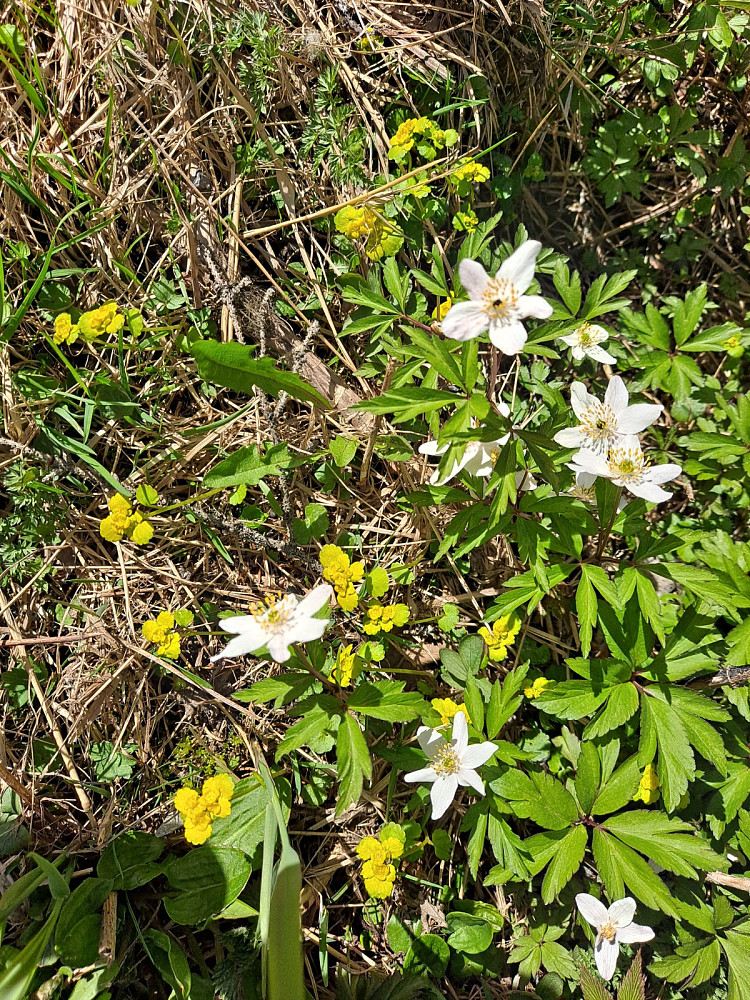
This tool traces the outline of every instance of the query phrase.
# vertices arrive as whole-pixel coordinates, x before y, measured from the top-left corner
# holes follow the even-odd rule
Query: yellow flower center
[[[272,595],[267,598],[265,604],[257,604],[250,608],[250,613],[261,626],[274,629],[286,623],[292,614],[297,602],[294,597],[288,596],[280,600]]]
[[[641,480],[645,471],[648,467],[649,463],[640,450],[633,448],[613,448],[610,454],[609,463],[613,476],[629,483],[636,483]]]
[[[612,923],[608,921],[601,928],[599,932],[600,938],[604,938],[610,943],[614,942],[616,935],[616,928]]]
[[[483,308],[490,318],[507,322],[516,318],[517,306],[520,294],[515,285],[506,278],[494,278],[489,280],[482,294],[482,300]]]
[[[436,773],[440,776],[444,776],[458,773],[461,766],[459,756],[452,743],[447,743],[440,748],[432,759],[431,764]]]
[[[616,417],[610,406],[599,401],[595,401],[587,407],[581,421],[581,425],[589,437],[595,440],[608,439],[614,435],[616,428]]]

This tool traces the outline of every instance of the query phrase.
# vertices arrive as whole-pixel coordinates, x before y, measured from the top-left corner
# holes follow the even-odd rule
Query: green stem
[[[618,487],[616,496],[614,500],[612,514],[604,532],[600,531],[595,560],[600,561],[604,548],[610,536],[612,528],[618,512],[619,503],[622,493],[622,487]]]

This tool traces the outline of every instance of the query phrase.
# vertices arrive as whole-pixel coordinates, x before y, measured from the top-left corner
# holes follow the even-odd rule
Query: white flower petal
[[[581,448],[587,440],[587,436],[582,428],[578,427],[573,428],[566,428],[561,430],[554,435],[554,441],[564,447],[573,448]]]
[[[654,939],[655,933],[652,928],[634,923],[631,923],[626,926],[617,929],[616,934],[617,940],[621,943],[629,944],[645,942]]]
[[[452,774],[438,777],[431,788],[432,819],[436,820],[441,818],[452,804],[458,787],[458,780],[457,775]]]
[[[500,415],[506,418],[510,417],[511,413],[509,406],[502,400],[500,400],[497,405],[497,409]],[[506,438],[500,440],[504,443],[507,439],[507,436]]]
[[[501,265],[495,277],[508,279],[516,288],[521,293],[525,292],[533,280],[537,257],[543,245],[537,240],[527,240],[510,255]]]
[[[589,357],[598,362],[604,364],[616,364],[616,358],[599,346],[594,344],[588,347],[585,352]]]
[[[452,732],[452,740],[454,748],[460,759],[462,759],[468,745],[468,726],[465,714],[459,711],[454,717]]]
[[[308,642],[321,638],[331,619],[307,618],[301,621],[292,623],[281,633],[284,637],[284,641],[288,644]]]
[[[333,595],[333,589],[329,584],[325,583],[317,586],[299,602],[294,612],[294,617],[310,616],[314,615],[329,603]]]
[[[439,326],[444,336],[460,341],[466,341],[476,338],[488,329],[489,319],[485,310],[478,302],[462,302],[453,304]]]
[[[282,663],[289,659],[290,655],[290,651],[288,647],[290,640],[288,632],[287,634],[275,634],[270,637],[267,643],[267,646],[270,657],[277,662]]]
[[[418,729],[417,734],[417,739],[422,750],[426,753],[428,757],[432,758],[438,750],[442,748],[447,742],[440,732],[423,726]]]
[[[519,299],[518,304],[519,315],[522,317],[545,319],[552,315],[553,311],[553,307],[548,303],[546,299],[539,295],[532,295],[530,296],[523,296]]]
[[[636,901],[631,897],[626,897],[612,903],[609,908],[608,915],[609,922],[617,927],[624,926],[631,923],[635,914],[636,908]]]
[[[573,360],[583,360],[586,356],[586,352],[579,346],[573,346],[572,351],[572,356]]]
[[[404,774],[404,781],[412,783],[432,783],[438,779],[438,774],[433,768],[428,767]]]
[[[580,382],[573,382],[570,389],[571,401],[571,406],[576,416],[581,420],[584,416],[586,411],[591,404],[596,402],[596,398],[589,394],[584,384]]]
[[[608,913],[607,909],[601,901],[592,895],[585,893],[580,893],[576,895],[576,904],[579,911],[584,918],[591,924],[598,929],[607,921]]]
[[[459,263],[458,271],[461,282],[471,299],[480,299],[490,279],[485,269],[480,262],[468,259],[464,259]]]
[[[459,785],[466,787],[471,787],[481,795],[485,796],[485,788],[484,783],[475,770],[462,767],[457,776]]]
[[[663,409],[662,405],[652,404],[633,404],[617,415],[617,433],[631,435],[640,433],[657,420]]]
[[[247,633],[239,635],[233,638],[221,652],[210,658],[210,662],[215,662],[224,658],[236,658],[255,652],[263,647],[266,642],[266,638],[265,634],[260,635]]]
[[[598,476],[592,473],[581,471],[576,474],[576,485],[580,488],[586,490],[591,488],[595,483]]]
[[[514,321],[507,323],[502,323],[492,320],[489,325],[489,336],[492,343],[498,350],[507,355],[514,355],[520,353],[526,343],[528,336],[526,329],[520,321]]]
[[[617,415],[628,406],[629,395],[624,383],[620,376],[615,375],[610,381],[606,390],[604,400],[605,405],[608,405]]]
[[[518,492],[535,491],[539,485],[531,473],[527,470],[521,470],[515,474],[515,485]]]
[[[468,746],[461,756],[461,768],[475,769],[488,761],[497,752],[497,747],[495,743],[487,741],[479,744]]]
[[[430,440],[419,446],[418,451],[421,454],[432,456],[439,456],[445,453],[448,449],[449,445],[439,446],[437,440]]]
[[[237,634],[249,634],[256,630],[259,634],[263,634],[263,630],[254,615],[236,615],[220,619],[219,624],[224,631]]]
[[[614,479],[615,485],[623,485],[634,495],[650,502],[657,503],[663,502],[671,498],[673,493],[662,489],[661,487],[651,482],[645,481],[638,483],[624,483],[620,480]]]
[[[582,449],[574,455],[569,467],[573,469],[576,473],[583,472],[606,478],[611,478],[611,472],[609,464],[605,457],[589,449]]]
[[[578,345],[578,336],[574,333],[568,335],[562,336],[561,335],[559,339],[568,346],[572,348]]]
[[[616,969],[619,952],[619,947],[617,940],[610,942],[605,938],[601,938],[596,945],[594,953],[596,964],[599,972],[603,979],[608,981],[611,980]]]
[[[649,482],[659,484],[673,480],[682,473],[682,468],[678,465],[670,463],[652,467],[647,470],[645,477]]]

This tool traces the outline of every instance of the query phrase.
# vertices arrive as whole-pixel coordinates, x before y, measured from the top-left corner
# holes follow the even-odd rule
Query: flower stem
[[[614,500],[612,513],[605,530],[599,532],[599,538],[595,557],[595,561],[600,562],[604,548],[610,536],[612,528],[618,512],[618,508],[623,488],[618,486],[616,496]]]

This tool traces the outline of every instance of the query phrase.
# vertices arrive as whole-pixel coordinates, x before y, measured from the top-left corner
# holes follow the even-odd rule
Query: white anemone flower
[[[519,354],[527,341],[527,332],[521,320],[528,317],[547,319],[552,313],[552,306],[540,295],[524,295],[533,280],[536,259],[541,249],[541,242],[528,240],[502,263],[494,278],[490,277],[478,261],[463,259],[459,265],[459,277],[471,300],[452,305],[441,324],[442,332],[446,337],[460,341],[472,340],[488,329],[490,341],[497,349],[508,355]]]
[[[629,395],[621,376],[614,376],[609,382],[603,403],[589,393],[582,382],[574,382],[571,387],[571,407],[581,423],[577,427],[563,429],[553,436],[555,441],[565,447],[574,447],[587,449],[603,455],[623,437],[639,433],[652,424],[664,409],[660,404],[642,404],[628,405]]]
[[[587,356],[598,362],[610,364],[616,363],[616,359],[599,345],[609,338],[609,332],[600,325],[584,322],[575,329],[572,334],[559,337],[561,341],[572,348],[572,356],[574,360],[582,360]]]
[[[438,468],[434,471],[429,481],[431,485],[441,486],[457,476],[461,471],[465,470],[472,475],[484,478],[488,478],[491,474],[500,451],[510,438],[510,433],[498,439],[486,442],[474,441],[468,442],[460,459],[454,461],[452,469],[441,477]],[[449,450],[449,445],[439,446],[437,440],[429,440],[418,448],[419,453],[432,457],[441,456]],[[506,418],[510,416],[510,408],[501,400],[497,407],[499,413]]]
[[[250,614],[233,616],[221,620],[221,626],[227,632],[235,635],[221,652],[210,658],[212,662],[229,657],[238,657],[267,648],[269,656],[277,662],[284,662],[289,659],[291,644],[311,641],[321,637],[330,620],[314,617],[331,599],[333,591],[330,585],[322,583],[301,600],[294,594],[256,606]]]
[[[581,893],[576,896],[576,902],[579,912],[597,931],[594,953],[596,964],[600,975],[607,981],[612,979],[617,965],[620,944],[636,944],[654,939],[654,931],[650,927],[633,923],[636,906],[634,898],[628,897],[615,901],[608,909],[599,899],[589,894]]]
[[[636,496],[654,503],[658,503],[669,499],[673,494],[661,488],[661,484],[668,482],[679,476],[682,470],[680,466],[672,463],[655,466],[650,466],[642,451],[636,436],[622,437],[610,450],[607,457],[588,449],[584,449],[576,453],[568,466],[576,473],[577,481],[580,473],[587,473],[596,477],[609,478],[616,486],[623,487]]]
[[[485,795],[485,785],[475,769],[488,761],[498,749],[493,741],[468,746],[468,723],[463,712],[458,712],[454,718],[450,743],[437,731],[424,726],[419,728],[417,735],[418,742],[430,760],[430,766],[405,774],[406,782],[432,783],[431,796],[433,821],[441,818],[451,805],[459,786],[471,787],[481,795]]]

